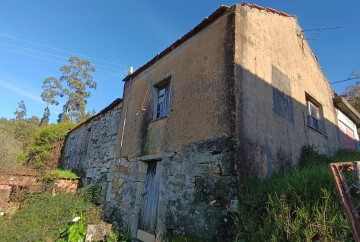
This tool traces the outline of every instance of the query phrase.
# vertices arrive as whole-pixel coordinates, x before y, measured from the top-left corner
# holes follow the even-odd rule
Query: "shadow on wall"
[[[306,80],[302,78],[301,73],[296,73],[296,79],[290,79],[286,73],[273,64],[271,68],[271,80],[266,81],[238,65],[236,67],[235,85],[237,106],[236,129],[238,144],[236,163],[241,180],[251,177],[258,177],[271,176],[273,172],[285,169],[299,162],[301,147],[305,145],[314,145],[321,152],[328,154],[335,152],[340,146],[340,132],[336,124],[337,119],[332,100],[333,95],[329,86],[324,80]]]

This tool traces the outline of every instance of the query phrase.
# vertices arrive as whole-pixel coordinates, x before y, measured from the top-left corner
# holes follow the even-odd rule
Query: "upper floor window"
[[[323,113],[321,104],[318,102],[313,98],[307,94],[306,93],[307,113],[307,125],[317,131],[323,134],[325,134],[325,130],[323,118]]]
[[[156,94],[154,102],[154,113],[153,117],[154,119],[158,119],[166,116],[169,112],[169,108],[170,94],[169,96],[170,90],[170,78],[168,78],[158,83],[160,84],[155,85],[156,90]]]

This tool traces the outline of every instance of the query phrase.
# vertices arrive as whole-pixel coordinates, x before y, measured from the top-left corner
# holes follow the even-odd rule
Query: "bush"
[[[334,157],[329,157],[319,153],[312,147],[304,147],[301,157],[302,161],[301,165],[290,170],[279,173],[270,178],[259,180],[253,180],[249,181],[244,185],[240,199],[239,217],[237,219],[237,239],[245,241],[342,241],[352,240],[351,231],[343,211],[343,206],[340,201],[329,165],[330,162],[339,161],[358,160],[360,157],[360,153],[355,151],[340,150]]]
[[[47,237],[54,239],[60,237],[59,229],[65,226],[73,219],[72,214],[75,213],[83,213],[89,223],[99,223],[101,220],[102,210],[91,203],[84,200],[84,198],[79,194],[60,194],[53,197],[49,194],[38,194],[28,198],[22,208],[15,213],[12,217],[7,217],[7,216],[0,218],[0,227],[1,241],[45,241]]]
[[[73,123],[60,123],[50,125],[42,129],[35,133],[34,142],[31,144],[28,156],[27,157],[27,164],[34,168],[39,170],[52,169],[56,168],[58,166],[59,160],[61,153],[61,149],[65,138],[68,132],[77,125]]]

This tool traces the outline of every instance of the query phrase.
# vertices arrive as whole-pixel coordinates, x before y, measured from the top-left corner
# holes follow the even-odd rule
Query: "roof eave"
[[[358,128],[360,125],[360,115],[358,111],[346,101],[346,99],[340,96],[337,96],[333,98],[334,106],[337,108],[349,117],[356,125]]]

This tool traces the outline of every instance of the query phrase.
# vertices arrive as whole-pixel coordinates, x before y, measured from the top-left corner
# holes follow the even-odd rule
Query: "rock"
[[[87,225],[87,233],[85,239],[86,242],[97,241],[105,241],[106,237],[112,232],[112,224],[102,223],[100,224],[91,224]]]

